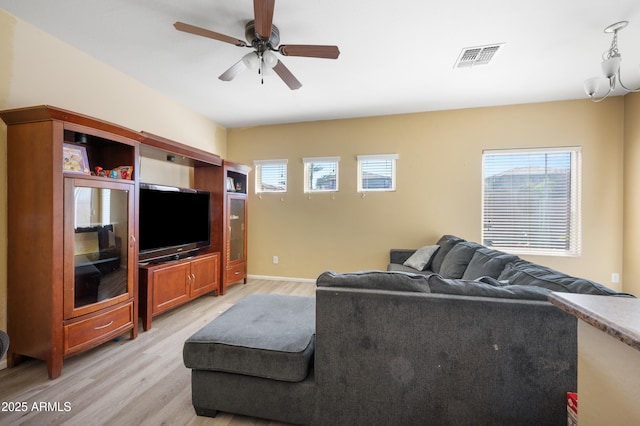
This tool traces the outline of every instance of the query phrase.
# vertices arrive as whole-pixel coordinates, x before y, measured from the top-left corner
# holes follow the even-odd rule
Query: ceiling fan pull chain
[[[263,86],[264,82],[264,78],[263,67],[264,62],[263,59],[263,55],[261,51],[258,55],[259,57],[259,67],[258,72],[261,78],[261,83]]]

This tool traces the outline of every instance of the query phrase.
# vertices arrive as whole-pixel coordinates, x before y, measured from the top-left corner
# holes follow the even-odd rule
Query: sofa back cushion
[[[443,235],[440,239],[436,244],[440,247],[433,257],[431,261],[431,270],[436,273],[440,273],[441,266],[444,259],[450,250],[457,244],[466,240],[452,235]]]
[[[332,271],[324,271],[317,279],[316,283],[318,287],[343,287],[382,290],[430,293],[427,276],[419,274],[411,274],[400,272],[368,271],[357,272],[340,274]]]
[[[509,284],[542,287],[553,291],[562,292],[599,295],[624,295],[623,293],[619,293],[605,286],[585,279],[573,277],[547,267],[522,260],[519,261],[509,264],[498,278],[501,281],[508,281]]]
[[[483,247],[483,246],[477,243],[469,242],[458,242],[447,254],[444,259],[440,268],[439,274],[445,278],[449,278],[458,279],[462,277],[474,254],[477,250]]]
[[[516,285],[498,286],[483,282],[470,280],[454,279],[446,279],[436,273],[428,277],[428,281],[431,293],[467,296],[486,297],[516,299],[537,300],[546,301],[551,290],[540,287]]]
[[[474,280],[481,277],[489,277],[497,279],[504,269],[506,265],[519,259],[517,256],[505,253],[500,251],[483,247],[476,250],[461,279],[470,280]]]

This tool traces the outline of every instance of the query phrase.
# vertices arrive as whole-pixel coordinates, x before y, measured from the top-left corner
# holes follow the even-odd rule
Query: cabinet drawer
[[[230,284],[235,283],[246,278],[246,263],[243,263],[231,266],[227,268],[226,273],[227,283]]]
[[[90,317],[85,319],[69,323],[64,325],[64,354],[67,354],[90,348],[119,335],[129,330],[133,327],[133,303],[129,303],[124,305]]]

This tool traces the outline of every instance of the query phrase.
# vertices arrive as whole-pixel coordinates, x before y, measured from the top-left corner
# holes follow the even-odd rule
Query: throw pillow
[[[429,265],[433,256],[439,248],[441,246],[435,245],[429,246],[424,246],[420,248],[405,261],[402,265],[408,266],[419,271],[425,270]]]

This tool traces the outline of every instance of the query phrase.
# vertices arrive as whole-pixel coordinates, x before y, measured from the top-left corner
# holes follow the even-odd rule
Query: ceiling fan
[[[254,0],[254,19],[248,22],[245,27],[245,37],[248,43],[242,40],[199,27],[180,22],[175,22],[174,27],[178,30],[232,44],[241,47],[246,47],[254,49],[218,77],[222,81],[231,81],[241,72],[247,69],[257,69],[262,78],[266,69],[272,69],[284,82],[292,90],[299,89],[302,85],[286,66],[278,58],[273,52],[277,52],[284,56],[293,56],[337,59],[340,53],[337,46],[325,45],[280,45],[280,36],[278,28],[272,23],[273,19],[275,0]]]

